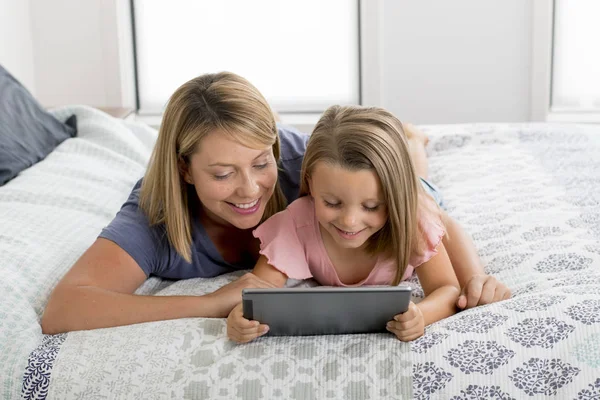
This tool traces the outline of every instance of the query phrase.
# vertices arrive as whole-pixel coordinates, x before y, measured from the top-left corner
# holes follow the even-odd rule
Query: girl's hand
[[[423,314],[419,308],[411,301],[408,309],[405,313],[396,315],[393,320],[387,323],[386,329],[395,335],[400,340],[406,342],[411,341],[423,335],[425,326]]]
[[[511,292],[509,288],[501,282],[492,276],[488,275],[474,275],[463,288],[460,296],[457,301],[457,307],[461,309],[466,309],[481,305],[488,304],[507,299],[511,297]]]
[[[252,321],[248,320],[243,317],[243,308],[242,303],[239,303],[230,313],[227,319],[227,334],[230,339],[238,343],[246,343],[251,341],[258,337],[267,333],[269,329],[267,325],[261,324],[257,321]]]

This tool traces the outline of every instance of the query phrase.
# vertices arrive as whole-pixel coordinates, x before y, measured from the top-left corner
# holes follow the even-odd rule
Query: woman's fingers
[[[482,277],[477,276],[472,278],[467,285],[466,291],[467,303],[466,308],[472,308],[476,306],[480,303],[483,287],[483,282]]]
[[[498,283],[494,277],[490,276],[484,281],[480,297],[477,305],[483,305],[492,303],[494,300],[495,294],[498,288]]]

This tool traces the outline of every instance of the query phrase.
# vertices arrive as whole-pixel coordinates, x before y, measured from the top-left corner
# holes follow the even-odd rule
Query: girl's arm
[[[396,315],[393,321],[388,322],[387,329],[403,341],[411,341],[423,335],[426,326],[456,313],[455,304],[460,293],[459,284],[443,244],[441,242],[437,248],[437,254],[428,261],[416,268],[417,274],[425,294],[425,298],[417,305],[411,302],[408,309],[405,313]]]
[[[261,255],[258,260],[252,272],[255,275],[262,280],[266,281],[270,283],[276,287],[283,287],[288,279],[287,275],[283,273],[268,263],[267,258],[263,255]]]
[[[459,283],[443,243],[439,243],[437,250],[437,254],[429,260],[420,266],[416,268],[417,275],[424,291],[425,297],[417,306],[423,314],[424,322],[425,326],[450,316],[456,313],[456,302],[460,294],[460,288]]]
[[[100,238],[87,250],[57,285],[51,295],[41,320],[42,330],[44,334],[53,334],[70,331],[85,330],[180,318],[199,317],[226,317],[234,306],[240,302],[242,289],[250,287],[273,287],[250,273],[212,293],[202,296],[149,296],[133,295],[134,291],[146,280],[146,275],[132,257],[120,247],[109,240]]]

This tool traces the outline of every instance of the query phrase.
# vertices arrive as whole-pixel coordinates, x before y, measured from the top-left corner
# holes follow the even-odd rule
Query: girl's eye
[[[265,164],[256,165],[254,166],[255,168],[260,170],[265,169],[268,165],[268,163],[263,163]]]
[[[324,203],[327,207],[334,208],[338,208],[340,207],[340,203],[331,203],[325,200],[324,199]]]
[[[373,212],[377,211],[377,210],[379,207],[379,205],[372,207],[368,207],[364,206],[364,209],[369,212]]]

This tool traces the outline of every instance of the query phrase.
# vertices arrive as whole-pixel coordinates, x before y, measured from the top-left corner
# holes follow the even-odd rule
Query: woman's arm
[[[429,260],[416,268],[417,275],[424,291],[425,297],[417,306],[423,314],[424,322],[425,326],[457,313],[455,304],[460,293],[459,283],[443,243],[439,243],[437,250],[437,254]]]
[[[99,238],[81,257],[57,285],[51,295],[41,320],[42,330],[44,334],[53,334],[70,331],[110,327],[162,320],[193,317],[226,317],[234,306],[241,301],[241,289],[248,287],[272,287],[252,274],[248,274],[210,294],[202,296],[143,296],[132,294],[146,279],[145,274],[131,256],[116,244],[106,239]]]
[[[457,221],[443,211],[442,218],[448,234],[444,236],[443,241],[461,287],[462,292],[457,302],[458,308],[470,308],[478,305],[487,304],[510,298],[511,292],[508,287],[494,277],[485,273],[482,263],[477,253],[476,247],[471,238]]]

